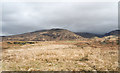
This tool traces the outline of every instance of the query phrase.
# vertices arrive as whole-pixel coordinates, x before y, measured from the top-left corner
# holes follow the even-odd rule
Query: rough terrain
[[[94,70],[101,71],[114,71],[118,70],[118,41],[116,36],[108,36],[110,37],[98,38],[93,38],[86,41],[79,40],[69,41],[31,41],[5,41],[2,43],[3,47],[2,56],[2,70],[23,71],[84,71],[82,70],[89,71],[96,71]]]

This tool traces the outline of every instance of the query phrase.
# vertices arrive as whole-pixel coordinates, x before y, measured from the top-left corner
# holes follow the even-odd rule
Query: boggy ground
[[[93,41],[93,39],[92,39],[88,41],[45,41],[30,43],[26,43],[25,40],[22,44],[20,43],[13,43],[16,42],[21,42],[19,41],[7,42],[3,42],[2,44],[3,48],[2,55],[2,70],[7,71],[5,70],[16,71],[83,71],[81,70],[90,71],[96,70],[99,71],[108,71],[106,70],[116,71],[118,68],[118,46],[116,41],[112,42],[101,40],[101,39]]]

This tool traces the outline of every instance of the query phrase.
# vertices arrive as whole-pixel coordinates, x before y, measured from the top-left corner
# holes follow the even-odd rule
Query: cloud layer
[[[109,2],[99,3],[101,2],[89,2],[69,3],[45,3],[39,2],[41,3],[36,3],[32,2],[34,3],[4,3],[2,7],[2,27],[2,31],[4,35],[17,34],[29,32],[38,30],[56,28],[60,28],[67,29],[74,32],[84,32],[99,33],[99,34],[108,32],[112,30],[114,30],[118,28],[118,11],[117,3]]]

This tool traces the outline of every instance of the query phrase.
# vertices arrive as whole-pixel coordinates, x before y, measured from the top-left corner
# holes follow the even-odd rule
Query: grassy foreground
[[[4,42],[2,43],[3,47],[2,56],[2,70],[7,71],[5,70],[16,71],[83,71],[81,70],[90,71],[96,70],[99,71],[109,71],[107,70],[116,71],[118,68],[118,47],[117,45],[113,43],[109,43],[99,42],[99,43],[95,41],[57,41],[44,41],[42,42],[38,42],[23,44],[20,43],[16,44],[13,42]]]

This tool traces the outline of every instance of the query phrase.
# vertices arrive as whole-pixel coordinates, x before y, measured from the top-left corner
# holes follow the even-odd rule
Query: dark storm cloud
[[[3,27],[2,25],[3,30],[3,34],[7,35],[10,34],[17,34],[22,33],[39,30],[45,29],[58,28],[62,28],[70,30],[76,32],[87,32],[100,33],[104,33],[118,28],[117,17],[117,3],[109,2],[100,3],[92,2],[94,3],[87,2],[83,3],[79,2],[81,3],[4,3],[3,6],[3,11],[2,9],[3,15],[2,19]]]

